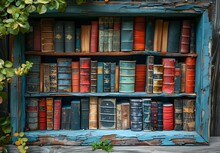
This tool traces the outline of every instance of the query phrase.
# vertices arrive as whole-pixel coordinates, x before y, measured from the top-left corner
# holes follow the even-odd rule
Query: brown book
[[[43,63],[43,92],[50,92],[50,64],[48,63]]]
[[[72,62],[72,92],[79,92],[79,62],[78,61],[76,62]]]
[[[163,79],[163,65],[155,64],[154,63],[153,70],[153,93],[162,93]]]
[[[61,126],[61,111],[62,103],[61,99],[55,99],[54,102],[54,130],[60,130]]]
[[[185,88],[185,92],[188,93],[194,93],[195,81],[195,69],[196,59],[192,57],[187,57],[186,60],[186,70],[185,74],[186,73]]]
[[[186,80],[186,64],[185,63],[181,63],[181,83],[180,90],[181,92],[185,92]]]
[[[168,36],[169,22],[167,21],[165,22],[163,22],[163,28],[162,41],[161,52],[167,52],[168,40]]]
[[[122,122],[122,126],[121,124],[123,130],[124,129],[130,129],[130,103],[128,102],[124,103],[122,103],[121,106],[121,110]]]
[[[187,53],[189,52],[190,40],[191,25],[191,21],[189,20],[183,20],[182,28],[181,32],[180,45],[180,51],[178,52],[183,53]]]
[[[49,18],[45,19],[47,18],[43,19],[41,19],[41,51],[44,52],[54,52],[54,25],[53,27],[54,23],[54,19]]]
[[[155,23],[155,27],[154,38],[154,42],[153,47],[154,51],[160,52],[161,50],[162,40],[163,26],[163,20],[161,19],[157,19]]]
[[[34,51],[41,51],[41,29],[40,22],[39,21],[35,21],[33,26],[34,30],[33,28],[34,32]]]
[[[89,113],[89,129],[97,129],[98,125],[98,97],[90,97],[90,105],[89,110],[90,108]]]
[[[82,25],[81,28],[81,51],[84,52],[89,53],[90,51],[90,32],[91,26],[89,25]]]
[[[51,63],[49,64],[50,68],[50,77],[49,75],[50,79],[50,92],[57,92],[57,64],[55,63]]]
[[[183,130],[188,131],[194,131],[195,129],[195,110],[194,112],[195,106],[195,100],[193,99],[184,99],[183,102]]]
[[[117,116],[116,123],[117,121],[116,126],[118,130],[122,129],[122,105],[120,102],[119,104],[117,104],[116,108],[117,112]]]
[[[41,63],[40,66],[40,92],[43,92],[44,90],[44,63]]]
[[[119,67],[120,66],[116,65],[115,76],[115,92],[118,92],[119,90]]]

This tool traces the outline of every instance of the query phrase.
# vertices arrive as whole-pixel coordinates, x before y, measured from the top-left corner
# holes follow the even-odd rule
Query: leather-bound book
[[[99,101],[99,129],[105,129],[109,130],[112,129],[116,129],[116,99],[114,98],[100,98]]]
[[[185,92],[186,84],[186,64],[185,63],[181,63],[181,70],[180,68],[181,72],[181,82],[180,80],[181,84],[180,89],[181,92]]]
[[[26,110],[27,116],[26,120],[27,124],[27,128],[30,130],[38,130],[38,98],[26,98]]]
[[[161,52],[167,52],[168,40],[168,34],[169,22],[168,21],[164,21],[163,24],[163,28],[162,39]]]
[[[193,99],[183,99],[183,130],[186,131],[195,131],[195,100]]]
[[[64,29],[65,37],[65,52],[75,52],[75,22],[71,21],[65,21],[65,31]]]
[[[121,109],[122,123],[122,129],[130,129],[130,105],[129,101],[125,100],[127,101],[122,101],[121,105]]]
[[[143,128],[143,114],[142,99],[130,99],[130,114],[131,126],[131,130],[134,131],[141,131]]]
[[[64,52],[64,22],[62,21],[55,21],[54,28],[54,51],[57,52]]]
[[[103,91],[103,62],[98,62],[98,66],[97,77],[98,77],[97,84],[97,91],[98,93],[102,93]]]
[[[104,62],[103,65],[103,91],[106,92],[110,92],[111,90],[111,63],[109,62]]]
[[[114,24],[113,17],[109,17],[108,20],[108,25],[109,23],[108,30],[108,47],[107,51],[112,52],[113,50],[113,38],[114,28]]]
[[[181,22],[179,21],[170,21],[169,24],[168,39],[168,49],[167,51],[169,52],[178,53],[179,51],[180,36],[181,28]]]
[[[115,74],[115,92],[118,92],[119,90],[119,67],[120,66],[116,65]]]
[[[80,92],[90,92],[90,75],[91,59],[89,58],[80,58]]]
[[[116,52],[120,51],[120,41],[121,33],[120,35],[121,31],[121,21],[120,17],[114,17],[113,21],[114,19],[114,24],[113,35],[112,46],[113,50],[111,51],[118,51]]]
[[[54,107],[53,98],[49,97],[47,97],[46,100],[46,106],[47,110],[46,108],[47,111],[47,115],[46,113],[47,119],[47,130],[53,130],[54,118],[54,112],[53,105]]]
[[[100,52],[104,52],[104,19],[106,18],[102,17],[99,17],[99,24],[98,22],[99,26],[99,40],[98,43],[99,41],[98,50]]]
[[[153,69],[153,93],[162,93],[163,81],[163,65],[158,64],[154,64]]]
[[[81,52],[81,28],[76,28],[76,32],[75,41],[75,52]]]
[[[143,102],[143,130],[146,131],[151,131],[152,127],[151,126],[151,99],[144,98],[143,100],[142,98]]]
[[[33,44],[34,48],[34,51],[41,51],[41,30],[40,21],[34,21],[34,27],[33,25],[34,30],[33,28],[34,32],[34,46]]]
[[[54,99],[54,130],[60,130],[61,126],[61,115],[62,101],[61,99]]]
[[[115,75],[116,67],[116,63],[111,63],[111,68],[110,81],[110,92],[115,92]]]
[[[191,25],[191,21],[189,20],[183,20],[181,32],[180,41],[180,51],[178,52],[183,53],[187,53],[189,52],[190,40]]]
[[[147,56],[146,61],[146,80],[145,91],[148,93],[153,93],[153,74],[154,60],[154,56]]]
[[[174,89],[175,75],[175,59],[173,58],[164,58],[162,59],[163,69],[163,82],[162,91],[165,93],[174,93]]]
[[[70,130],[71,118],[71,107],[69,106],[63,106],[62,109],[62,114],[61,125],[61,129],[64,130]]]
[[[89,102],[90,101],[89,98],[82,98],[80,104],[81,104],[80,108],[81,112],[80,120],[81,119],[80,123],[81,125],[81,129],[85,129],[83,130],[89,129],[89,105],[90,107]]]
[[[161,51],[162,40],[163,28],[163,21],[162,19],[158,19],[155,21],[155,25],[154,38],[153,50],[159,52]]]
[[[151,17],[147,17],[146,27],[146,31],[145,46],[145,50],[148,51],[153,51],[153,50],[154,34],[155,22],[153,18]]]
[[[191,26],[190,37],[190,42],[189,53],[193,53],[192,54],[196,53],[195,44],[196,46],[195,42],[195,38],[196,40],[195,36],[196,38],[195,34],[196,36],[195,31],[195,24],[192,20],[191,22]]]
[[[39,92],[44,92],[44,63],[40,63],[40,87]],[[27,87],[27,89],[28,89],[28,88]]]
[[[80,114],[81,116],[80,107],[80,100],[74,100],[72,101],[71,102],[71,130],[80,130],[80,124],[81,126],[80,121]]]
[[[159,130],[158,129],[158,103],[154,101],[152,101],[151,104],[151,117],[150,115],[151,121],[151,126],[153,131]]]
[[[90,37],[91,26],[89,25],[82,25],[81,28],[81,52],[89,53],[90,51],[90,39],[91,35]]]
[[[163,129],[163,102],[159,101],[158,103],[157,101],[158,111],[158,131],[162,131]]]
[[[141,51],[145,50],[145,33],[146,27],[145,23],[146,25],[146,20],[144,16],[140,16],[142,17],[135,17],[134,22],[134,39],[133,50]]]
[[[79,70],[79,62],[78,61],[74,61],[73,63],[72,61],[72,92],[79,92],[79,81],[80,83],[79,79],[80,81]]]
[[[116,111],[117,117],[116,116],[117,121],[117,126],[116,124],[117,130],[121,130],[122,128],[122,104],[118,102],[116,106],[117,113]]]
[[[46,92],[50,92],[50,63],[43,63],[43,91]]]
[[[174,93],[180,93],[181,87],[181,64],[176,62],[175,67],[175,74],[174,89]]]
[[[174,117],[173,113],[174,115],[173,110],[174,112],[173,104],[171,103],[165,103],[167,104],[163,104],[163,130],[173,130],[174,128]]]
[[[174,130],[175,130],[179,131],[183,129],[183,100],[181,99],[174,99],[174,124],[175,122]]]
[[[25,46],[25,51],[33,51],[34,49],[34,26],[35,22],[31,20],[29,20],[30,27],[29,31],[25,34],[25,43],[26,41]]]
[[[133,17],[122,17],[121,26],[121,51],[132,51],[133,49],[133,23],[134,25],[133,21]]]
[[[104,31],[103,42],[103,51],[106,52],[108,51],[108,46],[109,32],[109,17],[104,17],[104,28],[103,33]]]
[[[191,57],[187,57],[185,62],[186,64],[186,77],[185,84],[186,82],[185,91],[187,93],[194,93],[195,83],[195,70],[196,58]]]
[[[138,64],[136,65],[135,78],[135,92],[143,92],[145,91],[146,77],[146,65],[144,64]]]
[[[91,72],[90,77],[91,81],[90,79],[91,84],[90,91],[92,93],[96,93],[97,91],[97,75],[98,61],[91,61]]]
[[[92,21],[91,26],[91,31],[90,46],[90,52],[97,52],[98,50],[98,21]]]
[[[91,130],[97,129],[98,125],[98,97],[90,97],[90,101],[89,114],[89,129],[93,129]]]
[[[135,90],[135,73],[136,61],[128,61],[120,60],[119,63],[119,71],[120,69],[119,76],[119,92],[134,92]]]
[[[54,19],[50,18],[43,18],[45,19],[41,19],[41,26],[40,24],[41,30],[41,51],[44,52],[54,52]]]
[[[46,112],[47,112],[46,107],[46,100],[45,98],[41,98],[39,99],[38,110],[38,118],[39,126],[39,130],[46,130],[47,128],[47,120],[46,115],[47,117]]]
[[[50,65],[50,77],[49,75],[50,79],[50,92],[57,92],[58,91],[57,86],[57,64],[55,63],[50,63],[49,67]]]

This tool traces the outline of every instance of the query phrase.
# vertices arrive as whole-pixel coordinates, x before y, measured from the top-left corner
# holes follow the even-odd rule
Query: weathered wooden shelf
[[[173,57],[195,57],[198,55],[196,54],[189,54],[171,53],[164,53],[153,51],[141,51],[123,52],[101,52],[85,53],[79,52],[81,53],[71,52],[50,52],[32,51],[26,51],[25,54],[27,55],[31,55],[48,56],[125,56],[142,55],[151,55],[156,56]]]
[[[140,131],[140,132],[128,130],[65,130],[53,131],[43,130],[45,131],[39,130],[41,131],[31,131],[25,132],[25,136],[27,136],[29,144],[34,145],[91,145],[92,143],[107,139],[114,145],[191,145],[208,144],[197,132],[193,131],[192,132],[186,131],[149,131],[151,132]]]
[[[95,93],[89,93],[71,92],[44,92],[40,93],[26,93],[25,96],[28,97],[44,97],[51,96],[55,97],[70,96],[87,97],[92,97],[90,96],[99,97],[150,97],[148,98],[153,97],[186,97],[195,98],[196,96],[196,94],[194,93],[188,93],[170,94],[165,93],[157,94],[147,94],[146,92],[142,92],[126,93],[111,92]]]

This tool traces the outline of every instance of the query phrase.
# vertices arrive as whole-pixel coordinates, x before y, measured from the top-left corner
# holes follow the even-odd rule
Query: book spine
[[[97,129],[98,125],[98,97],[90,97],[90,101],[89,114],[89,129]]]
[[[116,129],[116,99],[114,98],[103,98],[99,99],[99,129]]]
[[[145,49],[145,32],[146,34],[145,29],[146,31],[145,25],[146,27],[145,23],[146,25],[145,17],[135,17],[134,24],[134,39],[133,50],[142,51]]]
[[[73,100],[75,101],[71,101],[71,130],[79,130],[80,128],[80,124],[81,126],[80,121],[80,114],[81,116],[80,111],[80,101],[78,100]]]
[[[153,74],[154,60],[154,56],[147,56],[146,61],[146,82],[145,89],[146,87],[145,91],[148,93],[153,93]]]
[[[120,37],[121,29],[120,31],[121,28],[120,21],[121,23],[120,18],[121,17],[114,17],[114,23],[113,36],[112,45],[113,51],[120,51]]]
[[[60,130],[61,126],[61,111],[62,103],[61,99],[54,99],[54,122],[53,120],[54,124],[53,128],[54,126],[54,130]]]
[[[71,116],[71,107],[69,106],[66,106],[62,107],[62,114],[61,125],[61,129],[64,130],[70,130]]]
[[[82,25],[81,28],[81,52],[86,52],[86,53],[90,52],[90,39],[91,35],[90,37],[91,26],[89,25]]]
[[[89,58],[80,58],[80,92],[90,92],[90,75],[91,59]]]
[[[91,90],[90,88],[91,93],[96,93],[97,91],[97,75],[98,61],[91,61],[91,72],[90,76],[91,82],[90,80],[91,84]]]
[[[158,131],[162,131],[163,129],[163,102],[159,101],[161,102],[157,102],[158,110]]]
[[[50,68],[50,77],[49,75],[50,79],[50,92],[57,92],[57,64],[55,63],[51,63],[49,64]]]
[[[99,17],[99,44],[98,49],[99,47],[99,52],[104,52],[104,17]]]
[[[33,30],[34,36],[34,42],[33,46],[35,51],[41,51],[41,29],[40,22],[39,21],[35,21],[35,24],[34,22],[35,25],[33,25],[34,30],[33,28],[34,32]]]
[[[128,17],[130,18],[126,17],[127,18],[123,17],[122,19],[121,26],[121,51],[132,51],[133,49],[133,17]]]
[[[113,29],[108,29],[108,51],[111,52],[113,51]]]
[[[135,84],[135,92],[143,92],[145,91],[146,77],[146,65],[144,64],[138,64],[136,65]]]
[[[39,92],[44,92],[44,63],[41,63],[40,66],[40,87]],[[28,87],[27,88],[29,91]],[[28,79],[27,80],[28,82]],[[28,85],[28,84],[27,83],[27,85]]]
[[[64,25],[63,21],[55,21],[54,28],[54,51],[57,52],[64,52]]]
[[[155,64],[153,67],[153,93],[162,93],[163,89],[162,91],[163,83],[163,65]]]
[[[81,107],[80,105],[81,111],[81,117],[80,115],[81,123],[80,121],[81,125],[81,129],[85,129],[83,130],[89,129],[89,98],[82,98],[81,101]]]
[[[98,48],[98,21],[92,21],[91,26],[91,36],[90,41],[91,39],[90,44],[90,50],[91,48],[90,52],[97,52]]]
[[[147,18],[146,28],[146,32],[145,45],[145,50],[148,51],[153,51],[154,34],[155,29],[154,31],[155,26],[154,19],[149,17],[150,18]]]
[[[152,102],[151,103],[151,126],[153,131],[154,131],[158,130],[158,103],[154,101]]]
[[[191,25],[190,38],[190,47],[189,52],[193,54],[196,53],[195,44],[195,38],[196,40],[195,35],[195,24],[192,20]]]
[[[194,93],[195,83],[195,69],[196,59],[192,57],[187,57],[185,62],[186,64],[186,69],[185,74],[186,72],[185,88],[185,92],[188,93]]]
[[[41,19],[41,51],[44,52],[54,52],[54,20],[52,19],[46,18],[48,19]]]
[[[130,103],[128,102],[122,102],[121,105],[122,121],[122,129],[127,130],[125,129],[130,129]]]
[[[75,50],[75,22],[71,21],[65,21],[65,52],[74,52]]]
[[[53,130],[53,125],[54,121],[53,123],[54,118],[53,113],[53,104],[54,106],[53,102],[53,98],[46,98],[46,104],[47,110],[46,108],[47,112],[47,130]]]
[[[162,39],[161,52],[167,52],[168,38],[168,31],[169,23],[170,22],[167,21],[163,22],[163,28]]]
[[[185,92],[186,80],[186,64],[185,63],[181,63],[181,90],[179,91],[184,92]]]
[[[72,62],[72,92],[79,92],[79,81],[80,83],[79,79],[80,81],[79,70],[79,62]]]
[[[103,65],[103,91],[106,92],[110,92],[111,90],[111,79],[110,81],[111,77],[111,63],[104,62]]]
[[[97,82],[98,80],[97,85],[97,91],[98,93],[102,93],[103,91],[103,62],[98,62],[98,69],[97,74],[98,78]]]
[[[39,98],[38,112],[38,116],[39,126],[39,130],[46,130],[47,129],[47,125],[46,122],[47,124],[46,111],[47,113],[46,106],[46,99],[45,98],[41,98],[40,100]]]
[[[174,118],[173,113],[174,107],[173,109],[173,104],[169,103],[165,104],[163,104],[163,130],[173,130],[174,128]]]
[[[143,128],[143,115],[142,100],[140,99],[130,99],[130,112],[131,126],[131,130],[134,131],[141,131]]]
[[[27,120],[27,128],[30,130],[38,130],[38,98],[26,98],[26,104]]]
[[[183,99],[183,130],[186,131],[194,131],[195,129],[195,110],[194,112],[195,106],[195,100],[193,99]]]
[[[176,93],[180,93],[181,89],[181,64],[180,63],[176,63],[175,66],[175,74],[174,89],[175,94]]]
[[[119,67],[120,66],[116,65],[115,74],[115,92],[118,92],[119,90]]]
[[[122,104],[120,103],[118,103],[116,107],[117,109],[117,118],[116,116],[117,120],[117,125],[116,126],[118,130],[121,130],[122,128]]]
[[[81,52],[81,28],[76,28],[76,34],[75,47],[75,52]]]
[[[163,20],[161,19],[157,19],[155,22],[155,28],[154,37],[154,41],[153,50],[159,52],[161,51],[162,38],[163,28]]]
[[[34,49],[34,38],[35,40],[34,36],[35,38],[34,31],[34,24],[37,24],[33,21],[31,20],[29,21],[30,27],[30,29],[28,33],[26,34],[25,35],[25,43],[26,41],[25,50],[28,51],[33,51]],[[39,25],[38,27],[40,27]]]
[[[43,84],[44,92],[50,92],[50,65],[51,64],[47,63],[42,64],[45,66],[43,66],[44,72],[43,71],[44,76],[43,74],[43,81],[44,79]]]
[[[110,92],[115,92],[115,75],[116,67],[116,63],[111,63],[111,67],[110,80]]]
[[[104,28],[103,33],[104,31],[103,44],[103,51],[106,52],[108,51],[108,45],[109,31],[108,32],[109,28],[109,17],[104,17]]]
[[[143,130],[146,131],[151,131],[152,127],[151,126],[151,99],[142,99],[143,101]]]
[[[174,130],[175,130],[179,131],[183,129],[183,100],[181,99],[174,99],[174,117],[175,125]]]
[[[191,21],[189,20],[183,20],[181,32],[180,45],[180,51],[178,52],[183,53],[187,53],[189,52],[190,40],[191,23]]]

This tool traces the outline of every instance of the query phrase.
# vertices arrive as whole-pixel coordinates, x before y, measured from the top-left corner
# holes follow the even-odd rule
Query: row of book
[[[27,76],[26,93],[53,92],[89,92],[93,93],[112,92],[137,92],[158,93],[194,93],[195,81],[195,58],[187,57],[183,63],[179,63],[173,58],[162,58],[162,64],[154,64],[154,56],[147,56],[146,60],[146,64],[136,64],[136,61],[130,61],[120,60],[117,66],[115,62],[99,62],[90,58],[80,58],[79,61],[74,61],[70,58],[58,58],[56,63],[40,63],[41,58],[38,56],[27,56],[27,60],[34,62],[33,68]]]
[[[149,131],[175,130],[194,131],[195,129],[195,99],[174,99],[174,102],[169,103],[160,101],[153,101],[150,99],[143,98],[137,99],[124,99],[119,100],[115,98],[99,98],[97,97],[83,98],[76,100],[71,100],[68,104],[70,105],[63,106],[61,98],[55,98],[48,97],[44,98],[26,98],[27,126],[27,130],[61,130],[100,129],[130,129],[133,131],[142,131],[140,130]]]
[[[91,24],[76,26],[74,21],[58,21],[51,18],[49,19],[42,19],[39,22],[35,21],[31,22],[32,30],[28,34],[26,38],[27,42],[26,50],[33,50],[45,52],[102,52],[125,51],[155,51],[160,52],[183,53],[195,53],[195,26],[193,20],[173,20],[157,19],[143,16],[141,17],[99,17],[98,21],[91,21]]]

